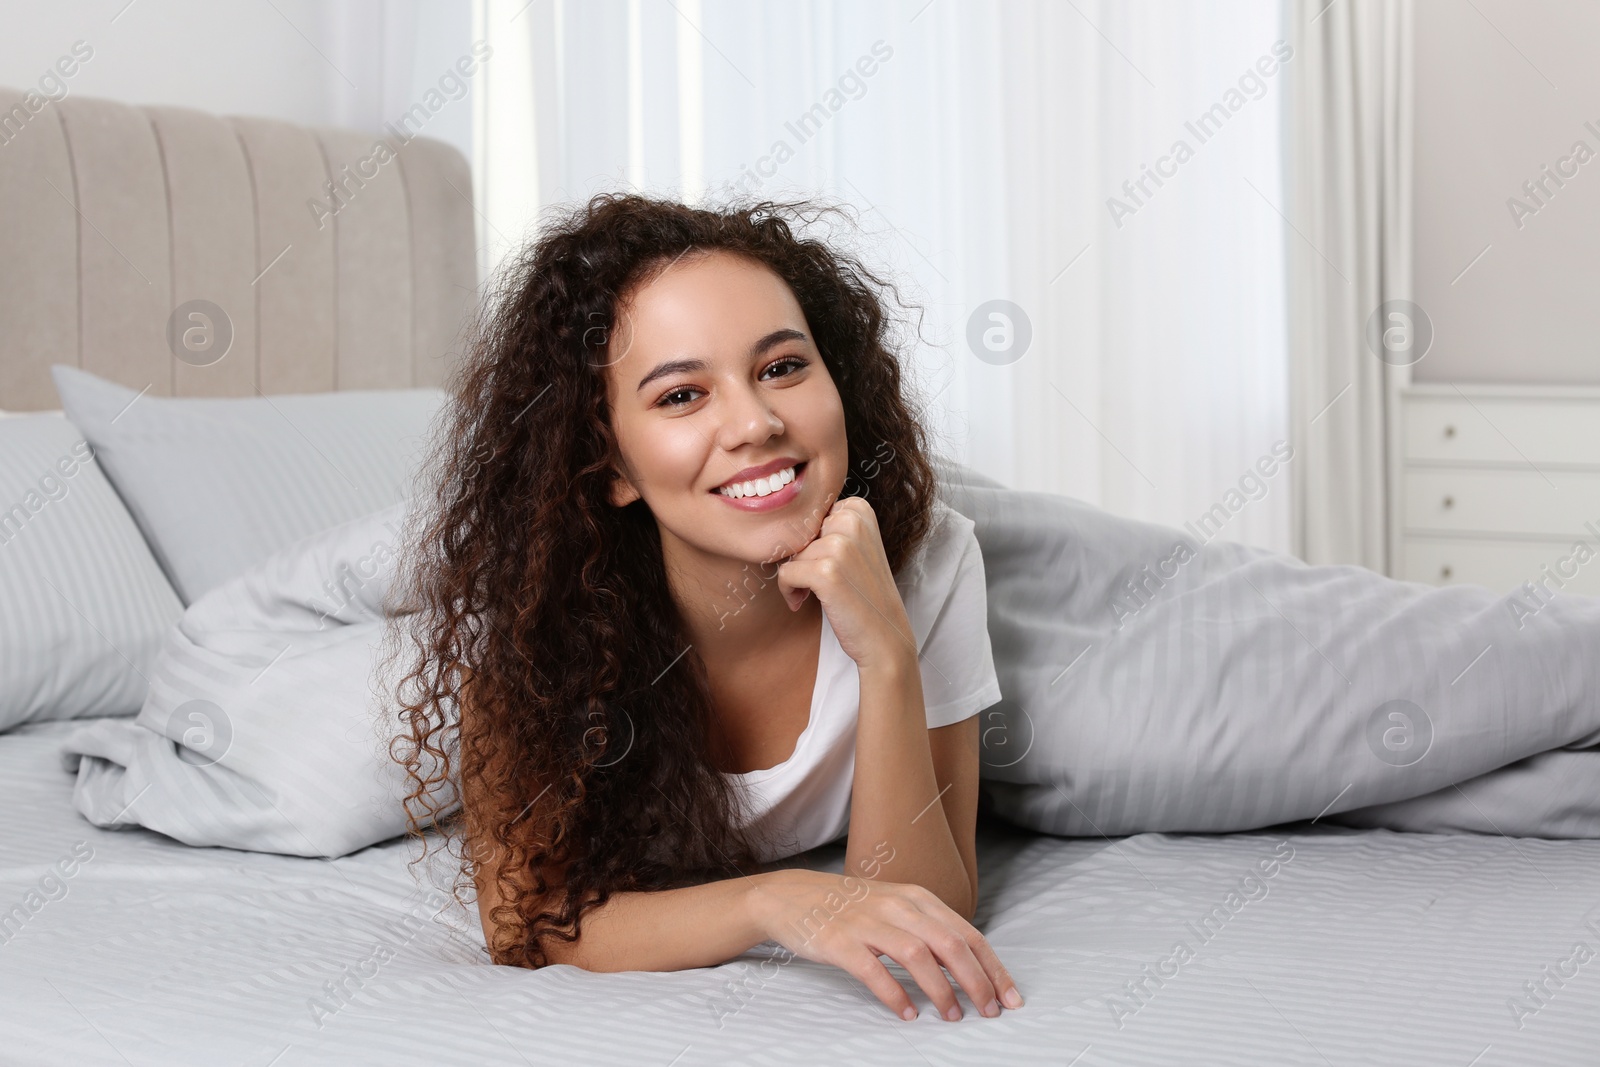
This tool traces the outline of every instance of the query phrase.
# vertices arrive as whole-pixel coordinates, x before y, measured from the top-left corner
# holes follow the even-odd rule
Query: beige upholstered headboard
[[[234,396],[442,385],[454,364],[477,286],[471,179],[468,163],[454,147],[420,137],[406,142],[350,131],[71,97],[53,103],[0,87],[0,409],[23,411],[60,408],[48,367],[58,361],[160,396]]]

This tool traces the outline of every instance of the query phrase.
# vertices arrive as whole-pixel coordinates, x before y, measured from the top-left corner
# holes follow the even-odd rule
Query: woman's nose
[[[783,432],[784,424],[768,399],[753,390],[746,389],[731,393],[724,393],[725,403],[720,428],[721,444],[725,451],[746,443],[760,443]]]

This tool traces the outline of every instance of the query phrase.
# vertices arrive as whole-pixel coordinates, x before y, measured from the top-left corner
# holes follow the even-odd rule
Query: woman
[[[984,622],[983,573],[971,522],[934,500],[934,476],[887,340],[880,282],[857,262],[790,231],[807,205],[767,203],[719,213],[631,195],[600,196],[548,226],[508,274],[460,374],[453,420],[435,455],[438,499],[406,567],[425,619],[408,682],[418,686],[398,756],[413,777],[413,833],[460,800],[459,828],[491,959],[502,964],[570,963],[592,970],[665,970],[716,965],[772,939],[792,953],[845,968],[904,1019],[918,1013],[879,955],[899,961],[948,1020],[962,1014],[942,965],[986,1016],[1023,1004],[1013,981],[971,921],[976,904],[977,712],[1000,699]],[[848,834],[844,875],[775,867],[772,862]]]

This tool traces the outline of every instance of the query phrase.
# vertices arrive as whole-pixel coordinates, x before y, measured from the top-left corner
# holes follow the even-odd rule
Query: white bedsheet
[[[1312,826],[1225,836],[1145,834],[1115,841],[1058,839],[986,824],[979,838],[983,889],[978,922],[1016,976],[1028,1006],[989,1021],[962,998],[966,1019],[942,1022],[912,985],[922,1019],[898,1022],[843,971],[799,960],[780,967],[761,949],[721,967],[673,973],[592,974],[566,966],[534,972],[488,965],[474,914],[450,910],[435,924],[398,840],[333,861],[187,846],[143,828],[98,830],[75,811],[55,752],[71,723],[43,723],[0,736],[0,784],[8,820],[0,830],[0,910],[25,904],[55,863],[92,848],[59,896],[10,924],[0,942],[0,1064],[435,1064],[613,1063],[639,1067],[717,1063],[1100,1064],[1579,1064],[1600,1061],[1600,960],[1574,951],[1579,943],[1600,954],[1600,842],[1402,834]],[[1294,853],[1230,912],[1226,897],[1261,860],[1286,855]],[[346,1006],[327,998],[324,984],[364,970],[369,977]],[[1169,974],[1142,999],[1126,991],[1147,964]],[[835,844],[803,857],[809,865],[840,870],[844,850]],[[1530,1001],[1523,983],[1543,981],[1552,995]],[[1173,958],[1180,940],[1193,958]]]

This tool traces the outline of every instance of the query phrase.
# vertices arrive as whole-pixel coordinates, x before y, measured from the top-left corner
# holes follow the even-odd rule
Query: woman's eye
[[[776,375],[780,377],[791,374],[807,365],[807,360],[797,356],[790,356],[777,360],[767,368],[764,374],[783,368],[783,373]]]
[[[693,395],[699,391],[691,387],[681,387],[665,394],[657,401],[657,406],[680,407],[693,401]]]
[[[789,376],[804,368],[809,364],[809,360],[800,356],[788,356],[776,360],[762,371],[761,378],[767,380]],[[659,407],[680,408],[694,401],[703,392],[698,387],[684,386],[672,390],[662,395],[655,404]]]

